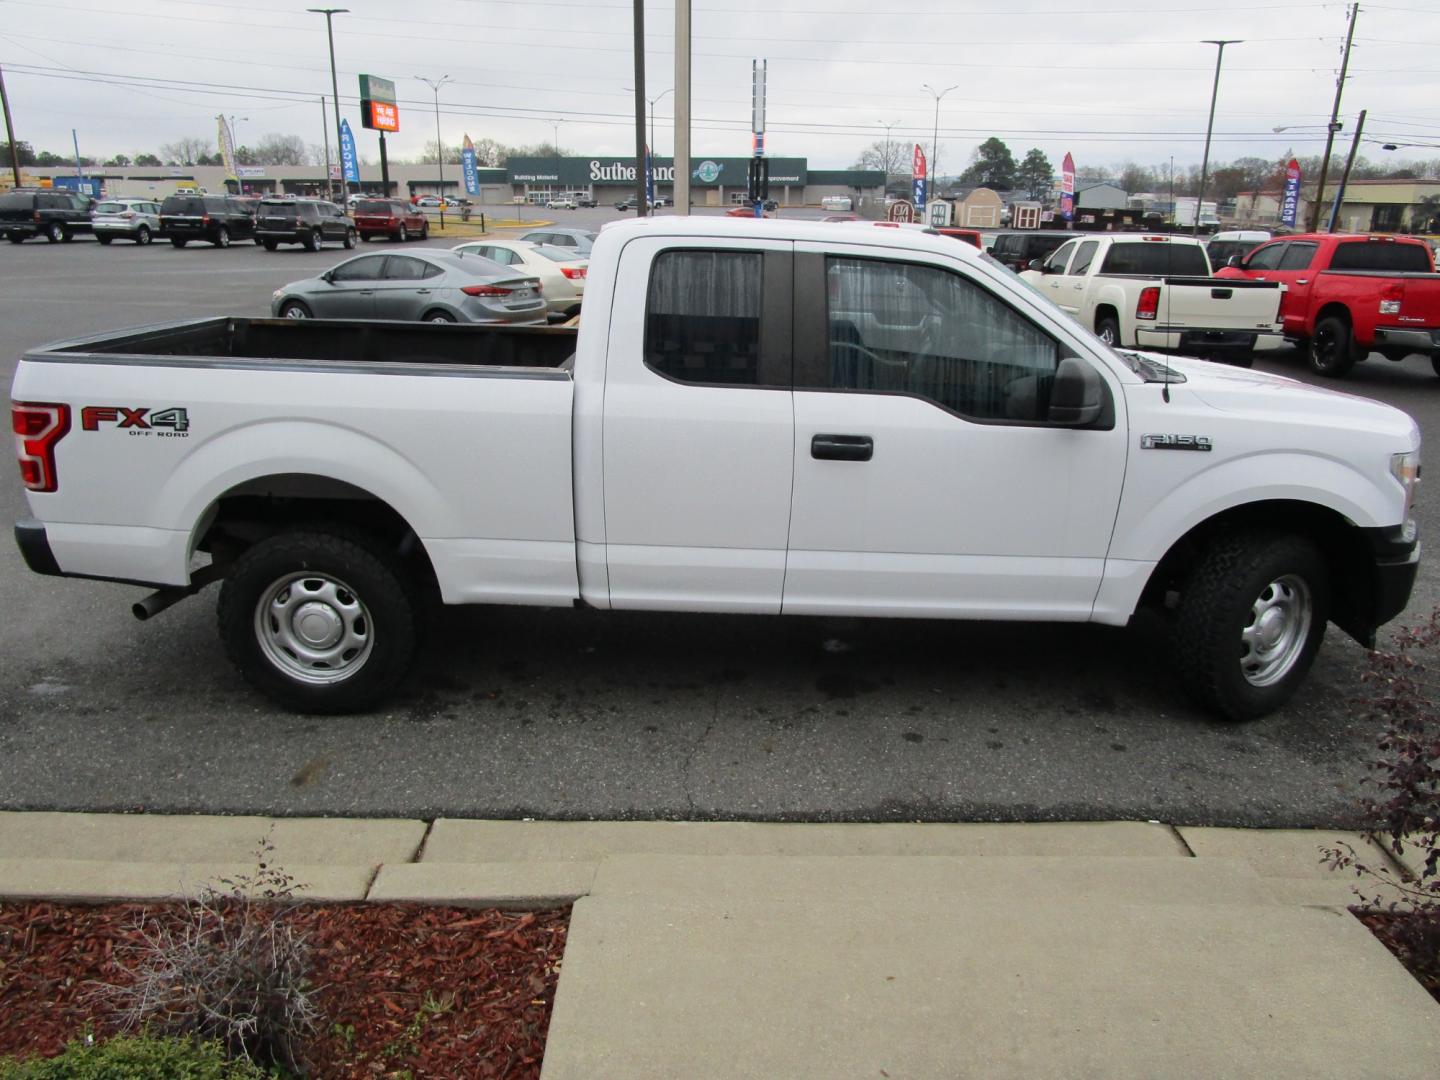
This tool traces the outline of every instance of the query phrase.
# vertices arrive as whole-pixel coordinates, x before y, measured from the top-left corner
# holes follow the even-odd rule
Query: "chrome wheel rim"
[[[1267,687],[1283,679],[1294,667],[1303,652],[1313,622],[1313,601],[1310,588],[1303,578],[1288,574],[1276,578],[1263,589],[1252,605],[1249,620],[1241,635],[1241,669],[1247,682],[1256,687]]]
[[[328,685],[350,678],[364,666],[373,650],[373,625],[367,609],[356,592],[341,580],[325,574],[291,573],[280,578],[263,591],[255,609],[254,631],[262,651],[270,662],[289,678],[312,685]]]
[[[1099,333],[1100,339],[1108,345],[1113,346],[1117,343],[1116,334],[1111,326],[1107,325],[1102,327]]]
[[[291,304],[286,306],[282,313],[283,317],[287,319],[303,319],[307,317],[305,310],[295,304]]]

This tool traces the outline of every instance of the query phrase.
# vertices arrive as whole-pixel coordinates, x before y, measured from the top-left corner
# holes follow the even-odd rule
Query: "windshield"
[[[551,245],[537,244],[534,248],[534,252],[554,262],[568,262],[583,261],[575,251]]]

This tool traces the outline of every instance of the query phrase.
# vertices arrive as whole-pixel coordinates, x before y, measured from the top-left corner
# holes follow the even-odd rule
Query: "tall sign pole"
[[[391,194],[385,132],[399,132],[399,118],[393,81],[373,75],[361,74],[359,78],[361,121],[363,128],[377,131],[379,136],[379,149],[382,178],[382,196],[388,198]]]
[[[644,0],[634,0],[633,7],[634,50],[635,138],[636,188],[635,192],[637,217],[644,216],[649,213],[645,164],[647,156],[646,139],[645,56],[644,17]]]
[[[688,216],[690,208],[691,40],[690,20],[691,14],[691,0],[675,0],[676,27],[675,38],[675,93],[673,181],[675,213]]]
[[[752,60],[752,112],[753,156],[750,163],[749,192],[756,218],[763,217],[764,203],[769,195],[768,172],[768,162],[765,156],[765,134],[767,79],[768,60]]]
[[[1323,199],[1335,134],[1341,126],[1338,120],[1345,81],[1347,77],[1348,66],[1359,5],[1356,3],[1351,6],[1350,19],[1342,60],[1342,65],[1336,85],[1324,154],[1321,160],[1316,193],[1309,224],[1310,231],[1318,231]]]
[[[1361,110],[1353,138],[1352,144],[1336,194],[1331,212],[1328,220],[1327,233],[1334,233],[1336,228],[1338,216],[1358,150],[1367,115],[1367,110]]]
[[[3,68],[0,68],[0,107],[2,105],[8,143],[11,152],[13,177],[15,186],[20,187],[22,182],[18,160],[18,147],[15,137],[9,104],[3,77]],[[686,89],[688,107],[688,79]],[[687,124],[687,142],[688,140],[688,122]]]

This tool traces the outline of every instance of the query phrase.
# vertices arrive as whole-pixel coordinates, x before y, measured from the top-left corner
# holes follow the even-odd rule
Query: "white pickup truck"
[[[318,712],[372,708],[407,672],[426,591],[451,604],[589,605],[595,608],[1126,623],[1144,606],[1164,613],[1182,679],[1207,707],[1231,718],[1257,717],[1283,703],[1305,675],[1330,620],[1364,642],[1407,604],[1420,553],[1410,509],[1419,473],[1419,430],[1406,414],[1379,403],[1200,361],[1160,359],[1111,349],[974,247],[934,235],[803,222],[704,218],[649,219],[606,227],[595,245],[580,330],[224,318],[200,320],[51,345],[25,354],[13,380],[12,420],[32,517],[16,525],[17,542],[32,570],[158,586],[135,609],[144,618],[219,578],[219,632],[244,677],[286,706]]]
[[[1224,359],[1240,366],[1249,366],[1258,341],[1281,343],[1284,329],[1280,317],[1283,288],[1234,288],[1274,282],[1237,282],[1213,278],[1203,242],[1191,237],[1136,234],[1082,234],[1060,246],[1036,269],[1025,270],[1021,277],[1103,340],[1115,346],[1177,350],[1186,354]]]

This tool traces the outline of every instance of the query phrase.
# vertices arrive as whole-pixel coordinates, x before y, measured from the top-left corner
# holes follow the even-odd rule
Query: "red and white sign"
[[[917,143],[914,148],[912,174],[914,179],[925,179],[927,175],[926,170],[926,157],[921,146]]]
[[[889,221],[897,223],[913,223],[915,214],[913,203],[902,201],[898,201],[891,204],[887,213]]]
[[[398,108],[394,104],[376,101],[370,101],[371,122],[368,126],[374,129],[390,132],[399,132]]]

